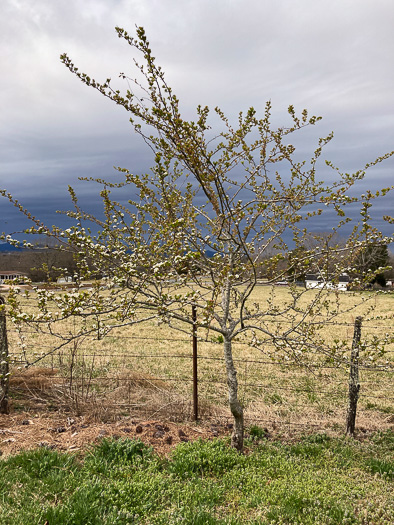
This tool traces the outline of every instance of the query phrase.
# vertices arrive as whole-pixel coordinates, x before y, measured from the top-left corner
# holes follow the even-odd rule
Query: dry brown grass
[[[65,413],[71,412],[78,416],[84,415],[95,421],[112,421],[131,413],[138,418],[155,418],[177,422],[188,421],[193,418],[193,405],[191,399],[183,396],[170,384],[155,378],[149,374],[124,371],[109,377],[100,377],[96,378],[88,377],[67,378],[59,374],[59,369],[54,369],[39,367],[32,367],[24,370],[15,370],[11,377],[10,387],[12,395],[11,407],[34,411],[45,409],[54,410]],[[225,411],[201,398],[199,405],[199,414],[201,418],[227,416]]]

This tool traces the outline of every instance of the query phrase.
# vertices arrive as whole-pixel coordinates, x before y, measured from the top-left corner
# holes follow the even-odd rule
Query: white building
[[[305,280],[305,284],[307,289],[320,289],[324,288],[334,290],[346,291],[350,282],[350,279],[348,275],[343,275],[339,276],[338,280],[325,279],[321,276],[314,274],[307,274]]]
[[[62,276],[64,277],[60,277],[57,279],[57,283],[59,284],[72,283],[73,281],[73,277],[71,276]]]
[[[0,284],[4,284],[5,281],[10,281],[16,279],[20,280],[18,281],[23,281],[27,276],[25,273],[17,271],[6,271],[0,270]]]

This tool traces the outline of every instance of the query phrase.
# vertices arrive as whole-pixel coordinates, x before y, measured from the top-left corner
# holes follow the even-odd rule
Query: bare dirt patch
[[[151,446],[161,455],[167,455],[171,449],[181,442],[193,441],[199,439],[212,439],[218,436],[226,436],[231,431],[227,425],[217,423],[203,424],[186,423],[180,424],[168,421],[146,420],[135,420],[129,417],[106,423],[94,421],[87,416],[74,416],[43,414],[19,413],[21,414],[0,416],[0,454],[4,457],[18,453],[23,450],[27,450],[42,447],[71,452],[86,451],[89,446],[105,438],[123,438],[138,439]]]

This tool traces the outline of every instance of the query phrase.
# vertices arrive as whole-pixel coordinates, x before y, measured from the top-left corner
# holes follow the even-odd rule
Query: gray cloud
[[[309,157],[319,136],[335,131],[335,140],[327,147],[326,156],[346,171],[354,171],[380,154],[393,149],[394,107],[394,71],[392,67],[394,48],[394,5],[391,0],[322,0],[274,1],[232,0],[94,0],[82,2],[75,0],[3,0],[0,23],[1,67],[3,77],[0,134],[0,187],[6,187],[28,206],[41,211],[52,222],[62,220],[50,210],[68,207],[66,184],[77,185],[84,196],[90,192],[77,182],[79,176],[105,177],[111,174],[113,165],[123,165],[134,171],[146,171],[152,163],[149,152],[138,136],[133,135],[126,113],[75,79],[59,61],[59,55],[66,50],[80,69],[100,79],[117,76],[120,71],[131,72],[131,49],[113,32],[116,24],[133,33],[135,24],[145,27],[156,57],[167,73],[168,80],[180,98],[185,115],[191,117],[197,104],[218,105],[232,118],[251,105],[261,112],[267,99],[273,102],[273,122],[286,125],[286,109],[289,104],[325,117],[319,128],[309,130],[294,139],[301,155]],[[365,179],[363,188],[394,184],[393,159],[384,164],[374,167]],[[18,222],[14,209],[0,199],[0,231],[5,220]],[[394,207],[394,199],[390,197],[384,207],[389,210]],[[325,178],[329,174],[322,168],[322,173]]]

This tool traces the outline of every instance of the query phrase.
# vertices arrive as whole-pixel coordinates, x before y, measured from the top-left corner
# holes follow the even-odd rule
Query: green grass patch
[[[394,414],[394,406],[382,406],[375,403],[369,401],[365,403],[365,409],[368,410],[376,410],[383,413],[391,415],[392,414]]]
[[[325,434],[309,435],[293,444],[263,440],[263,429],[250,428],[250,435],[259,438],[248,440],[248,454],[239,455],[223,440],[188,442],[177,446],[167,459],[161,458],[140,441],[127,439],[105,439],[93,447],[83,458],[42,448],[0,461],[0,523],[29,525],[48,521],[51,525],[128,524],[263,524],[388,524],[394,522],[393,471],[394,432],[377,433],[371,439],[360,442],[348,439],[331,438]]]

